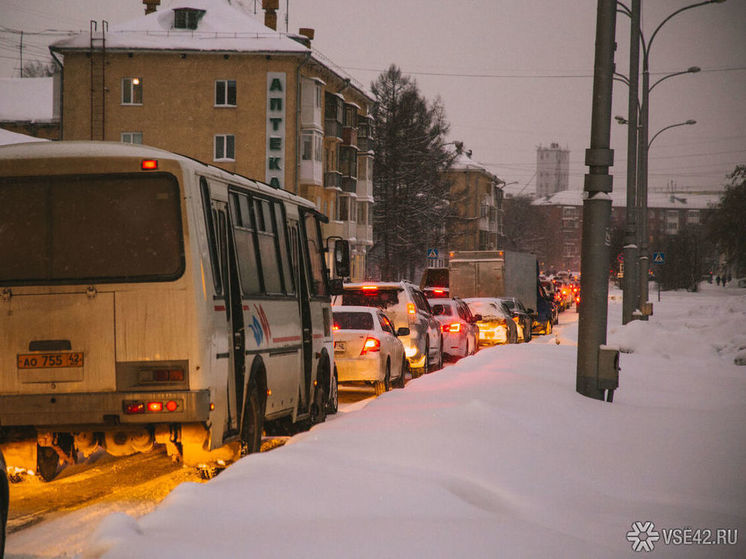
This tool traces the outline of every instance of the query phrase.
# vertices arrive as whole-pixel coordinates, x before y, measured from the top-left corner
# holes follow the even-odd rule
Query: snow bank
[[[657,529],[740,529],[738,546],[678,546],[655,543],[657,555],[681,557],[746,557],[746,436],[746,368],[732,364],[746,325],[746,290],[709,290],[699,293],[664,293],[650,322],[609,327],[609,341],[634,351],[622,356],[621,385],[612,404],[589,399],[575,393],[576,347],[570,344],[535,343],[487,349],[444,370],[410,382],[405,389],[387,393],[356,413],[340,414],[274,452],[244,458],[208,484],[185,484],[177,488],[155,511],[135,521],[116,516],[101,524],[85,556],[110,558],[259,557],[379,558],[384,557],[619,557],[633,553],[626,536],[634,521],[652,521]],[[610,302],[609,325],[620,324],[621,298]],[[565,331],[578,330],[575,322],[560,328],[560,337],[574,339]]]

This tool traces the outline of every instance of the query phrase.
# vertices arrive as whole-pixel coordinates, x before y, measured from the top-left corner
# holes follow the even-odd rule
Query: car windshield
[[[450,305],[438,304],[432,304],[431,307],[433,315],[438,316],[451,316],[454,314],[453,310]]]
[[[515,306],[514,301],[513,301],[509,299],[506,299],[502,300],[502,302],[505,307],[510,310],[513,310]]]
[[[493,316],[497,314],[497,310],[496,306],[492,303],[488,301],[469,301],[468,305],[473,314],[480,314],[483,316]]]
[[[337,312],[333,312],[334,324],[335,329],[346,330],[372,330],[374,324],[372,314],[365,312]]]
[[[342,304],[349,306],[367,306],[376,307],[384,310],[399,303],[399,289],[366,289],[360,288],[358,289],[345,289],[342,298]]]

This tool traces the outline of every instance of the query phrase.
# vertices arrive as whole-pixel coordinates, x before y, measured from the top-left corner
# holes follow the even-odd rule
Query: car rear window
[[[342,296],[342,304],[350,306],[367,306],[376,307],[384,310],[399,303],[399,289],[372,289],[368,290],[360,289],[347,289],[346,287]]]
[[[438,304],[431,305],[433,315],[438,316],[451,316],[454,314],[452,309],[450,305]]]
[[[372,315],[370,313],[362,312],[333,312],[334,324],[335,328],[342,330],[372,330],[374,324]]]

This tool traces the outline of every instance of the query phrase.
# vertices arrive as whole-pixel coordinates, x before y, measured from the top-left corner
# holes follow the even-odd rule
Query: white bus
[[[179,155],[149,147],[103,142],[47,142],[0,147],[0,443],[9,464],[34,469],[46,480],[55,476],[60,460],[74,461],[79,452],[86,456],[100,447],[117,456],[149,451],[155,443],[164,443],[170,456],[189,465],[211,464],[235,459],[240,452],[259,450],[263,428],[312,425],[337,408],[337,382],[333,358],[329,280],[319,222],[326,219],[305,199]]]

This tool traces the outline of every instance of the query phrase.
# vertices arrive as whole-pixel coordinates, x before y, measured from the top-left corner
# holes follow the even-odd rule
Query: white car
[[[408,281],[382,282],[350,283],[344,284],[343,294],[335,296],[332,301],[333,307],[341,305],[369,306],[381,309],[397,328],[407,327],[410,334],[401,338],[413,377],[442,368],[443,360],[443,339],[440,322],[433,316],[429,303],[420,289]]]
[[[380,309],[360,306],[343,306],[333,308],[333,330],[335,363],[337,368],[339,382],[365,381],[373,384],[377,396],[389,390],[393,386],[404,388],[407,361],[403,345],[398,336],[409,336],[409,329],[402,326],[396,331],[392,322]]]
[[[428,299],[434,315],[441,325],[444,347],[443,351],[449,358],[454,359],[465,357],[476,353],[479,331],[476,319],[465,302],[461,299],[437,297]]]

